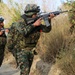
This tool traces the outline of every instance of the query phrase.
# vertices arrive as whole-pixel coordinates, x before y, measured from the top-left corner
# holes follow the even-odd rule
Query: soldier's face
[[[1,24],[0,22],[0,24],[3,28],[4,24],[3,21]]]
[[[36,18],[37,17],[37,13],[35,14],[34,15],[33,13],[32,18]]]

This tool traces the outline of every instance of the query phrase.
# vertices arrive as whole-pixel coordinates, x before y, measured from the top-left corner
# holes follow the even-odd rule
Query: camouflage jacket
[[[0,46],[7,44],[6,43],[6,36],[4,31],[2,35],[0,35]]]
[[[23,49],[28,47],[32,47],[32,48],[36,46],[37,43],[40,36],[40,31],[47,32],[49,32],[51,29],[51,25],[48,27],[44,26],[46,25],[41,25],[37,27],[35,27],[31,24],[32,25],[25,25],[27,24],[23,21],[24,22],[18,22],[12,23],[10,30],[10,33],[9,31],[7,38],[8,36],[7,42],[7,46],[9,50],[16,48],[19,49]]]

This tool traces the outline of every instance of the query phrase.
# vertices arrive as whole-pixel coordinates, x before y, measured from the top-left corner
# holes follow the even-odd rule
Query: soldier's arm
[[[16,28],[15,29],[19,31],[19,33],[24,35],[25,36],[26,36],[31,33],[31,32],[35,27],[34,28],[33,24],[27,25],[25,23],[19,22],[20,23],[16,23],[12,25]],[[12,30],[12,27],[11,28]]]
[[[13,39],[11,34],[8,34],[7,39],[7,47],[10,52],[14,47],[15,44],[13,43]]]
[[[52,12],[52,15],[51,13],[48,20],[50,24],[47,28],[46,24],[45,26],[41,25],[42,31],[45,32],[50,32],[52,28],[51,23],[51,19],[55,17],[55,16]]]
[[[23,29],[23,33],[25,36],[31,33],[32,31],[35,27],[34,28],[33,24],[29,25],[26,25]]]
[[[0,35],[4,34],[3,33],[3,31],[0,31]]]
[[[42,31],[48,33],[46,32],[50,32],[52,28],[51,24],[51,20],[49,20],[50,26],[47,27],[46,25],[41,25],[41,29]]]
[[[10,31],[8,32],[7,39],[7,44],[6,44],[9,51],[10,51],[14,48],[15,44],[13,41],[16,41],[12,38],[15,36],[15,26],[14,28],[13,23],[10,28]],[[15,40],[17,38],[16,36]]]

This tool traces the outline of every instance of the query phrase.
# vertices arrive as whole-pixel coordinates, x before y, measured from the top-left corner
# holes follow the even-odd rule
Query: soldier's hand
[[[0,31],[0,35],[4,34],[3,33],[3,31]]]
[[[7,29],[5,29],[5,32],[9,32],[9,30]]]
[[[40,26],[41,24],[41,18],[40,18],[34,22],[33,24],[36,28],[36,26]]]
[[[55,17],[56,16],[52,13],[51,15],[50,13],[49,19],[51,19]]]

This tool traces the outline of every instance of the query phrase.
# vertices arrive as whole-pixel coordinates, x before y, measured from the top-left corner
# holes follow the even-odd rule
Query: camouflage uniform
[[[8,35],[8,41],[7,46],[10,52],[11,51],[12,52],[16,59],[16,61],[21,70],[21,74],[19,75],[29,75],[30,70],[32,63],[34,55],[32,52],[32,50],[36,45],[40,36],[40,30],[44,32],[49,32],[51,29],[51,25],[48,27],[44,26],[46,25],[41,25],[37,27],[34,27],[33,24],[28,25],[24,22],[26,21],[18,21],[20,22],[16,22],[11,25],[10,31]]]
[[[5,45],[6,45],[6,35],[5,35],[5,32],[2,33],[2,35],[0,35],[0,67],[1,66],[4,58]],[[4,20],[3,18],[0,18],[0,23],[2,23]],[[5,28],[0,25],[0,29],[2,28]],[[1,31],[1,30],[0,30]]]
[[[4,58],[4,54],[6,42],[6,36],[4,32],[3,35],[0,36],[0,66],[1,66]]]

